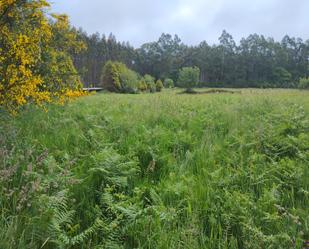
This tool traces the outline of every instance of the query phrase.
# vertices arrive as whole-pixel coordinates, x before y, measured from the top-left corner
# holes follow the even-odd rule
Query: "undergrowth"
[[[29,105],[20,116],[12,118],[1,112],[0,128],[0,248],[10,249],[41,248],[190,248],[239,248],[302,248],[305,241],[309,240],[309,110],[308,92],[279,91],[245,93],[238,95],[224,94],[216,95],[178,95],[171,91],[154,95],[146,94],[142,96],[108,94],[86,97],[64,107],[50,106],[48,114]]]

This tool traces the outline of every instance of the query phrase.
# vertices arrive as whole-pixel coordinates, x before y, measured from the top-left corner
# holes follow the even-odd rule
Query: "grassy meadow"
[[[0,116],[0,249],[102,248],[193,249],[302,248],[305,241],[309,239],[309,91],[289,90],[267,90],[241,89],[232,94],[228,93],[198,94],[177,94],[181,90],[166,90],[161,93],[132,95],[103,93],[81,98],[64,106],[48,105],[48,112],[30,105],[18,116],[12,117],[2,112]]]

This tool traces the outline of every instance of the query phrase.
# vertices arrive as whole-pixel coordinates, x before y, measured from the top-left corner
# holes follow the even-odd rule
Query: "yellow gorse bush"
[[[78,41],[76,32],[71,30],[68,17],[64,15],[53,15],[53,20],[49,21],[44,13],[50,4],[45,0],[17,1],[19,0],[0,0],[0,105],[14,114],[22,106],[30,102],[34,103],[41,106],[47,102],[63,102],[63,99],[78,96],[86,94],[80,90],[82,86],[77,72],[68,51],[78,52],[86,47],[82,42]]]
[[[58,103],[62,105],[69,101],[73,100],[77,98],[89,95],[89,93],[85,91],[79,90],[74,90],[68,89],[64,91],[63,91],[60,93],[55,93],[55,96],[53,96],[57,99],[57,103]]]

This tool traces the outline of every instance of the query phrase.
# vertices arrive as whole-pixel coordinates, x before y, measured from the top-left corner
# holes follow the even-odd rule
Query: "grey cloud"
[[[305,0],[257,0],[253,1],[243,0],[160,0],[114,0],[110,1],[104,0],[78,0],[72,1],[58,0],[51,5],[54,12],[62,12],[66,13],[71,17],[71,21],[74,26],[81,27],[89,33],[93,33],[97,31],[101,33],[108,34],[111,32],[116,35],[117,39],[123,41],[128,41],[135,46],[139,46],[143,43],[156,40],[162,32],[174,34],[178,34],[185,43],[194,45],[205,39],[208,43],[216,43],[223,29],[226,29],[237,41],[241,38],[253,33],[257,33],[273,37],[278,41],[286,34],[307,39],[309,18],[309,1]]]

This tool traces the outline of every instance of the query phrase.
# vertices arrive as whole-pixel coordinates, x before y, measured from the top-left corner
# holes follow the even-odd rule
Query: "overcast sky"
[[[52,11],[58,13],[65,13],[70,16],[71,22],[74,26],[83,28],[88,33],[98,32],[107,35],[112,32],[116,36],[117,40],[124,41],[128,41],[136,47],[146,42],[157,40],[162,32],[173,34],[178,34],[183,42],[190,45],[195,45],[204,40],[211,44],[216,43],[223,29],[227,30],[233,36],[236,41],[253,33],[256,33],[274,37],[278,41],[286,34],[309,40],[309,0],[73,0],[53,0]]]

